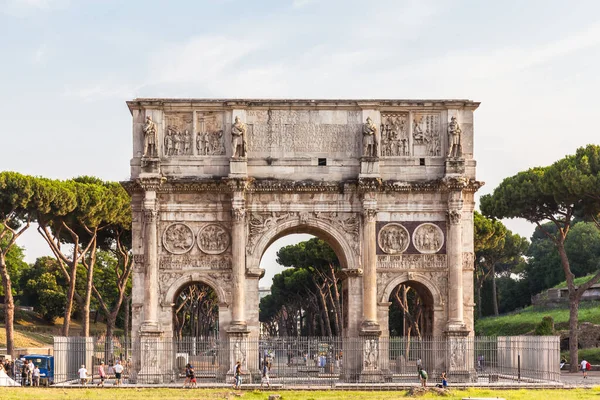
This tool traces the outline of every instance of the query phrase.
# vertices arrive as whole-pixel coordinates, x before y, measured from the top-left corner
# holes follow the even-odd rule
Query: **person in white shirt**
[[[38,386],[39,388],[40,378],[40,370],[38,366],[36,364],[33,371],[33,386]]]
[[[80,380],[80,382],[82,385],[86,385],[88,380],[87,374],[87,370],[85,367],[85,365],[81,365],[81,367],[78,371]]]
[[[33,376],[33,372],[35,367],[33,361],[30,360],[26,367],[28,368],[27,375],[28,381],[30,382],[30,386],[33,386],[33,379],[32,381]]]
[[[587,378],[587,372],[590,368],[590,366],[588,362],[585,359],[581,361],[580,368],[582,370],[583,374],[583,378]]]
[[[117,360],[117,362],[115,366],[114,367],[115,376],[116,380],[115,385],[118,386],[121,384],[122,374],[124,368],[121,363],[120,360]]]

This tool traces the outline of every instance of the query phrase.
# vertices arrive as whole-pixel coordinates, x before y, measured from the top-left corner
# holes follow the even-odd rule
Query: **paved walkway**
[[[561,373],[561,381],[565,386],[570,388],[577,387],[585,387],[587,388],[595,386],[600,386],[600,371],[592,370],[587,373],[587,378],[583,380],[583,376],[582,372],[575,373],[571,373],[563,371]]]

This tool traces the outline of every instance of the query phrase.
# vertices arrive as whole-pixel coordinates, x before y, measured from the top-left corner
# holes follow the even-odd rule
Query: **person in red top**
[[[591,369],[590,366],[590,365],[585,359],[581,361],[580,368],[582,370],[583,374],[583,378],[587,378],[587,371]]]

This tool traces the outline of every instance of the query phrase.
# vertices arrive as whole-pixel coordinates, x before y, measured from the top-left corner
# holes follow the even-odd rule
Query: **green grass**
[[[586,282],[592,278],[595,274],[592,274],[581,277],[575,278],[574,281],[574,286],[578,286]],[[564,281],[553,287],[556,288],[565,288],[568,286],[567,285],[566,281]]]
[[[72,400],[87,399],[91,400],[124,399],[130,400],[145,399],[177,400],[184,399],[210,399],[208,400],[242,398],[252,400],[266,400],[270,394],[276,393],[281,395],[283,400],[374,400],[385,400],[406,397],[406,391],[276,391],[244,391],[240,392],[226,389],[196,389],[192,390],[159,388],[153,389],[98,389],[94,388],[84,389],[77,389],[41,388],[37,389],[27,388],[2,388],[0,397],[4,400],[39,399],[56,400]],[[461,399],[465,397],[499,397],[513,400],[556,399],[566,400],[595,399],[600,398],[600,388],[593,389],[553,390],[497,390],[475,389],[452,391],[450,396],[444,396],[443,399]],[[427,394],[421,398],[441,398],[434,394]]]
[[[568,304],[562,304],[556,308],[527,307],[518,313],[496,317],[488,317],[478,320],[475,325],[475,330],[478,335],[489,336],[506,336],[526,334],[532,332],[541,321],[544,316],[549,315],[553,317],[556,330],[564,330],[568,329],[569,314]],[[600,324],[600,302],[596,301],[580,303],[579,314],[579,323],[586,322],[590,322],[596,324]]]

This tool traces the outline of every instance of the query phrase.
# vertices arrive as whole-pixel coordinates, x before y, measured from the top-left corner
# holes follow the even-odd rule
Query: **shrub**
[[[534,331],[534,334],[540,336],[545,336],[554,335],[555,331],[554,326],[554,321],[552,316],[546,316],[544,317],[543,317],[541,322],[537,325]]]

